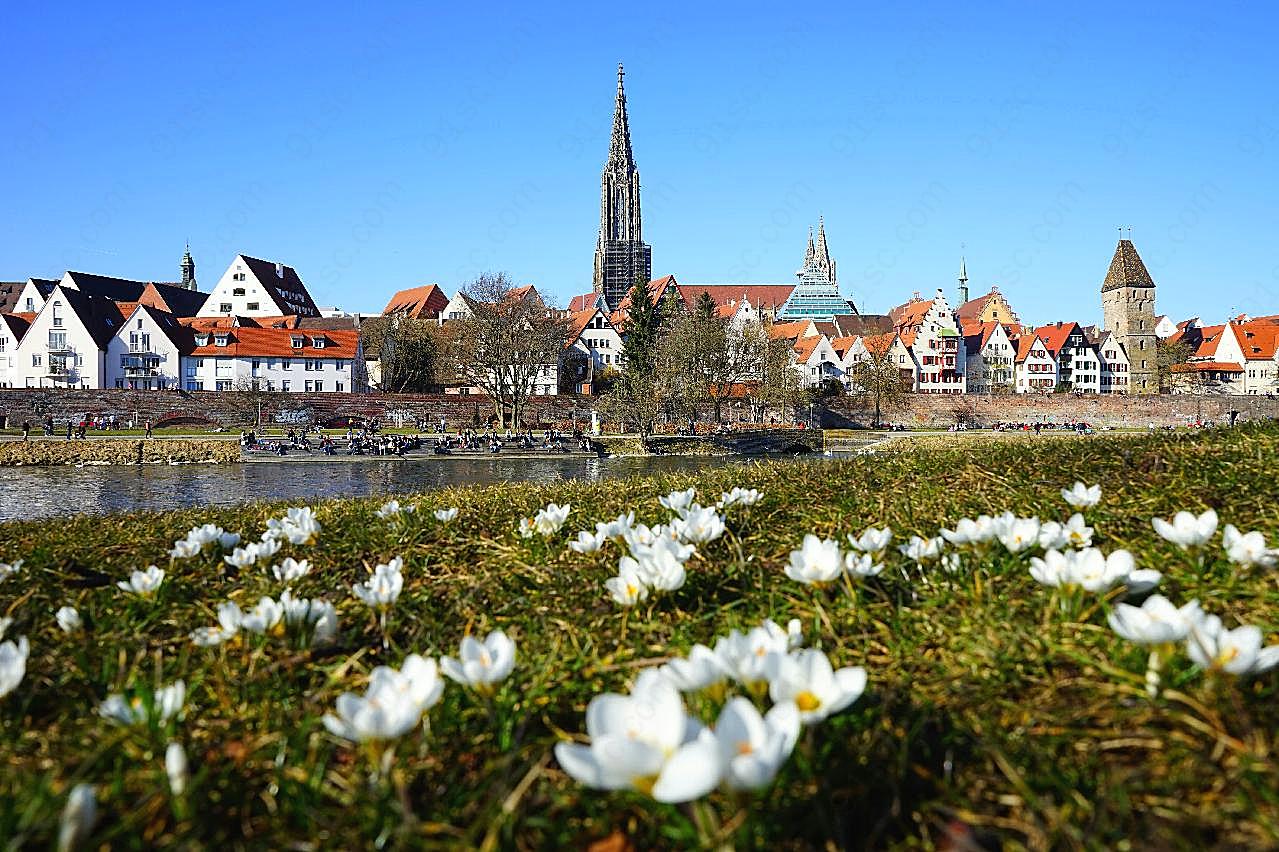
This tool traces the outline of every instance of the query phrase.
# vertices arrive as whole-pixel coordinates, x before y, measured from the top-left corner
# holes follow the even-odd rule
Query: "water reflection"
[[[0,472],[4,485],[0,493],[0,520],[24,519],[90,512],[114,512],[138,509],[167,509],[197,505],[225,505],[260,499],[299,501],[320,497],[353,496],[425,490],[461,485],[479,485],[510,481],[548,482],[560,479],[597,479],[646,473],[687,471],[742,461],[702,457],[659,457],[651,458],[557,458],[508,460],[492,458],[417,461],[407,460],[373,460],[301,463],[279,462],[225,465],[23,468],[8,468]]]

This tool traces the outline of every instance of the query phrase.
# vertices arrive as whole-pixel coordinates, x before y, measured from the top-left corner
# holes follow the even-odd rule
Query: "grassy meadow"
[[[1279,540],[1279,427],[1261,426],[1193,433],[921,442],[847,460],[734,464],[691,475],[453,490],[400,497],[419,511],[387,520],[376,515],[380,499],[336,500],[314,505],[322,530],[312,545],[287,545],[276,557],[308,558],[314,570],[291,584],[294,595],[327,599],[337,607],[340,631],[333,645],[301,649],[270,633],[197,648],[189,634],[217,622],[217,604],[232,598],[245,608],[285,589],[262,565],[231,570],[216,552],[172,563],[167,551],[195,525],[211,522],[255,540],[287,507],[277,504],[0,524],[0,562],[25,561],[21,570],[0,581],[0,615],[13,619],[3,638],[27,636],[31,651],[24,680],[0,702],[0,847],[51,848],[71,786],[84,781],[96,788],[97,817],[86,847],[275,848],[686,848],[707,845],[745,849],[900,848],[1259,848],[1279,846],[1279,672],[1243,679],[1202,673],[1181,653],[1168,663],[1158,699],[1145,690],[1146,650],[1119,637],[1106,623],[1111,600],[1097,597],[1069,615],[1028,572],[1029,557],[995,547],[960,550],[960,570],[919,569],[895,549],[912,535],[929,536],[963,518],[1005,511],[1064,522],[1073,512],[1059,492],[1077,480],[1102,486],[1101,504],[1084,511],[1102,551],[1128,548],[1139,566],[1164,572],[1158,591],[1179,605],[1194,598],[1229,625],[1253,624],[1279,642],[1279,584],[1273,571],[1239,568],[1224,559],[1219,534],[1201,558],[1155,536],[1150,518],[1214,508],[1225,523]],[[805,644],[823,649],[835,665],[866,668],[867,690],[851,707],[804,731],[773,785],[758,793],[714,793],[695,806],[658,803],[640,793],[585,789],[560,769],[554,744],[584,731],[585,706],[598,692],[625,692],[640,670],[766,620],[801,619]],[[362,692],[370,668],[401,663],[408,654],[456,655],[460,639],[499,628],[517,644],[516,668],[490,699],[450,682],[422,725],[395,741],[389,758],[333,736],[320,721],[343,692]],[[760,489],[758,504],[725,512],[728,531],[691,558],[684,587],[623,611],[603,590],[624,550],[579,554],[565,547],[575,533],[630,510],[645,524],[669,519],[657,496],[690,486],[709,504],[734,485]],[[850,591],[800,585],[782,572],[806,532],[841,539],[873,525],[895,532],[885,571]],[[161,725],[117,727],[96,712],[110,693],[143,696],[179,678],[186,683],[185,714]],[[396,555],[404,559],[404,588],[383,629],[350,587]],[[518,522],[551,501],[573,505],[564,530],[549,537],[520,538]],[[174,796],[166,780],[164,754],[168,741],[180,742],[191,765],[185,791]],[[115,584],[152,563],[168,573],[151,599],[129,595]],[[84,627],[64,633],[53,614],[64,605],[77,607]],[[456,506],[458,517],[443,525],[430,510]],[[691,709],[715,699],[689,697]]]

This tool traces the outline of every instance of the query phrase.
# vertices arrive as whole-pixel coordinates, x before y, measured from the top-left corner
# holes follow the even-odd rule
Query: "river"
[[[566,479],[594,480],[650,473],[693,471],[704,467],[747,462],[744,458],[680,456],[651,457],[504,459],[499,458],[406,460],[263,462],[224,465],[39,467],[0,468],[0,521],[85,513],[107,513],[144,509],[157,510],[206,505],[231,505],[261,498],[299,503],[318,498],[408,493],[455,486],[480,485],[511,481],[548,482]]]

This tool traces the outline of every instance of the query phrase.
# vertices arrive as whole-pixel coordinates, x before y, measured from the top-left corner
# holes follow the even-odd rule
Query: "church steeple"
[[[595,255],[593,286],[595,293],[603,295],[610,309],[615,309],[640,277],[647,283],[651,278],[651,248],[643,242],[640,202],[640,177],[633,158],[624,85],[624,69],[619,63],[612,133],[608,156],[602,175],[601,200],[601,222]]]
[[[961,254],[961,264],[958,278],[959,284],[959,306],[969,301],[969,296],[968,277],[966,271],[965,257]]]
[[[819,214],[819,222],[815,257],[818,263],[825,271],[829,280],[833,282],[836,281],[835,265],[831,258],[827,245],[824,227],[824,217]]]
[[[181,279],[181,286],[192,291],[196,289],[195,270],[195,263],[191,255],[188,242],[186,245],[184,254],[180,263]]]

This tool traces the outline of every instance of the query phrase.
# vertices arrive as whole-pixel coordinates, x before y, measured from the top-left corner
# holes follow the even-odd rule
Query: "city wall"
[[[260,420],[266,425],[283,428],[314,423],[327,426],[343,426],[348,419],[376,419],[388,425],[410,425],[419,420],[435,423],[444,418],[452,429],[487,424],[494,413],[488,398],[478,396],[305,393],[255,395],[229,392],[15,389],[0,389],[0,416],[6,416],[11,429],[28,420],[35,429],[50,415],[59,429],[85,415],[114,415],[123,424],[166,426],[245,428]],[[1139,397],[1054,395],[1048,396],[910,395],[903,406],[882,412],[883,419],[915,428],[946,428],[960,421],[971,426],[988,426],[996,422],[1088,423],[1098,427],[1135,428],[1189,424],[1204,420],[1225,422],[1233,409],[1241,421],[1279,418],[1279,399],[1247,396],[1181,396]],[[589,423],[594,401],[588,397],[534,397],[528,404],[526,425],[538,427]],[[835,398],[813,408],[813,416],[825,427],[869,426],[872,412],[846,398]],[[725,420],[741,420],[745,410],[726,406]]]

